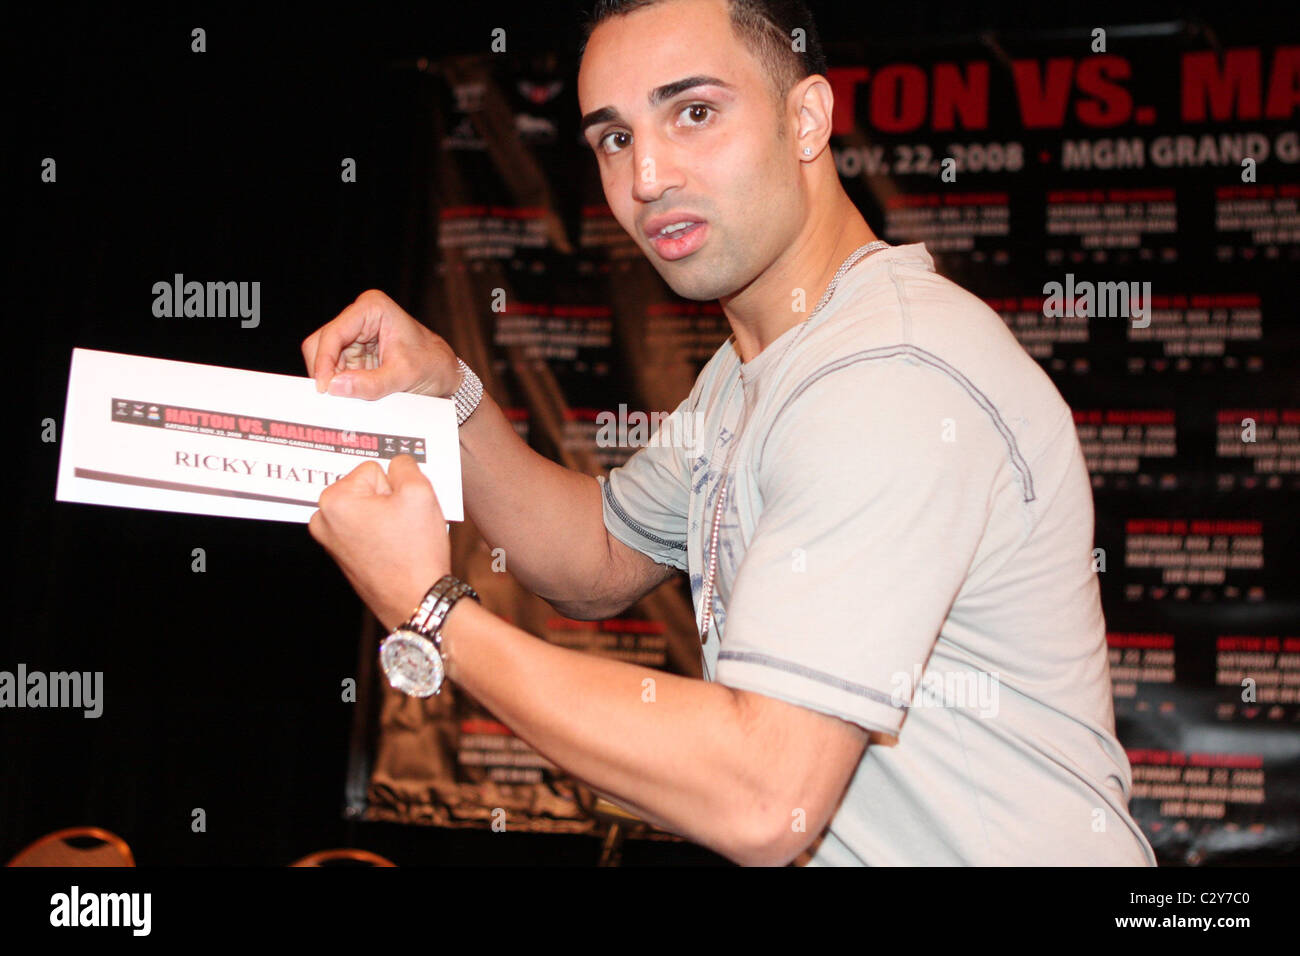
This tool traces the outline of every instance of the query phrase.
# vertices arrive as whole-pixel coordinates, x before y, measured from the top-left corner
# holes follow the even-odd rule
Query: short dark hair
[[[804,3],[797,0],[728,0],[731,27],[763,66],[777,95],[783,98],[795,84],[807,76],[826,73],[827,65],[813,16]],[[666,0],[597,0],[583,25],[583,38],[580,55],[584,54],[587,42],[597,26],[604,21]],[[803,29],[803,51],[794,50],[793,33],[797,29]]]

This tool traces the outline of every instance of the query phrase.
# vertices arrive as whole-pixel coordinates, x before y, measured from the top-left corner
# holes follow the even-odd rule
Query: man
[[[643,448],[604,478],[573,473],[528,449],[487,395],[460,427],[466,510],[491,547],[504,547],[517,580],[569,616],[593,620],[618,613],[679,570],[690,573],[707,680],[688,679],[551,645],[507,624],[470,599],[454,603],[441,629],[448,676],[563,770],[641,816],[744,864],[1154,864],[1152,850],[1128,812],[1131,769],[1115,735],[1099,588],[1090,569],[1093,505],[1071,413],[1049,380],[984,303],[937,275],[923,245],[883,248],[841,187],[829,146],[833,100],[812,19],[796,4],[714,0],[600,3],[578,73],[582,125],[613,213],[677,294],[720,301],[732,331],[674,414],[704,422],[699,440]],[[386,475],[371,461],[324,491],[310,527],[386,627],[399,626],[449,566],[446,527],[430,486],[409,458],[395,458]],[[370,399],[399,389],[449,397],[463,382],[449,346],[373,290],[304,342],[304,358],[320,389]],[[808,53],[791,48],[796,28]]]

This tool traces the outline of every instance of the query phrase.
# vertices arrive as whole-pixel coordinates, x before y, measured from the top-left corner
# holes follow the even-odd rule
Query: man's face
[[[732,33],[725,0],[670,0],[604,21],[590,37],[579,72],[578,97],[584,118],[596,112],[600,118],[583,132],[597,158],[606,199],[614,215],[677,294],[693,300],[712,300],[742,290],[791,243],[804,216],[791,135],[777,137],[785,116],[777,110],[770,80],[746,46]],[[700,76],[711,81],[662,94],[668,85]],[[659,235],[663,225],[684,221],[694,223],[670,238]]]

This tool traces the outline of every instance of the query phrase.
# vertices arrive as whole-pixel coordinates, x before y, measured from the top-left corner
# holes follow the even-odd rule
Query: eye
[[[620,144],[619,149],[612,150],[605,147],[605,143],[613,137],[622,136],[630,140],[630,134],[623,130],[614,130],[604,135],[597,143],[597,147],[607,154],[618,151],[626,146],[626,142]]]
[[[679,116],[685,115],[689,115],[693,121],[685,125],[690,126],[704,126],[708,119],[714,112],[713,108],[703,103],[692,103],[683,108]]]

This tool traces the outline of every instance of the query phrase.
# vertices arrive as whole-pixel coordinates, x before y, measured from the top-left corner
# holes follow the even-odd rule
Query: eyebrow
[[[652,90],[648,97],[649,106],[654,107],[688,90],[702,86],[717,86],[733,92],[736,88],[733,85],[715,77],[700,75],[695,75],[662,85]],[[588,128],[599,123],[621,119],[620,113],[612,107],[602,107],[585,115],[580,122],[579,134],[585,134]]]

